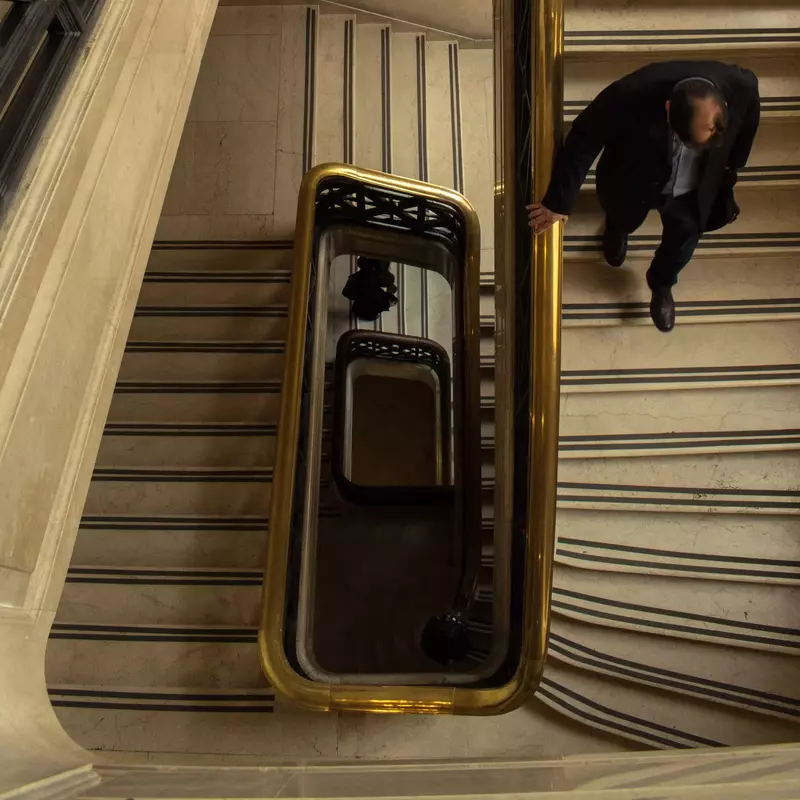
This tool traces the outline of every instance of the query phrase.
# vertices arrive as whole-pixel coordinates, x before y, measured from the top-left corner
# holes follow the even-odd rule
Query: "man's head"
[[[677,83],[666,106],[669,123],[673,131],[686,146],[699,148],[719,146],[728,120],[727,104],[721,91],[711,82],[703,78],[688,78]]]

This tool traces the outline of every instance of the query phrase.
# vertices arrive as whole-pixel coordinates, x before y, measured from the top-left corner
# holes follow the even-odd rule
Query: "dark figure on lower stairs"
[[[357,261],[358,270],[350,275],[341,294],[351,301],[351,311],[356,318],[363,321],[375,321],[381,314],[394,306],[397,302],[397,289],[394,277],[390,270],[390,262],[373,258],[359,257]]]
[[[597,194],[606,217],[602,251],[609,266],[619,267],[626,259],[628,236],[642,224],[652,208],[660,211],[663,227],[662,238],[646,277],[652,293],[650,311],[655,327],[666,333],[674,328],[675,310],[671,289],[683,268],[688,264],[703,233],[716,230],[734,221],[740,212],[732,194],[738,171],[746,164],[760,120],[760,102],[757,76],[747,69],[714,61],[677,61],[650,64],[609,85],[577,117],[554,163],[550,185],[541,202],[529,206],[530,224],[539,234],[570,215],[581,187],[595,158],[603,151],[597,167]]]

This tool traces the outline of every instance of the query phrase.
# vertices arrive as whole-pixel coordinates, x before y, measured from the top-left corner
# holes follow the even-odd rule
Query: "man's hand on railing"
[[[540,203],[535,203],[525,207],[529,212],[529,226],[534,228],[535,233],[539,234],[548,230],[560,221],[568,221],[568,216],[555,213]]]

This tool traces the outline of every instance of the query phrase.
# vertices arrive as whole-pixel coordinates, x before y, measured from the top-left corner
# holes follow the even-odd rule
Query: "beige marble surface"
[[[322,14],[319,19],[319,30],[316,114],[317,121],[315,163],[344,162],[344,112],[345,60],[344,53],[345,31],[345,23],[355,18],[344,14]]]
[[[577,697],[594,697],[602,686],[606,706],[615,709],[624,709],[626,713],[645,721],[656,719],[665,727],[733,746],[740,745],[767,745],[795,741],[800,733],[800,729],[791,721],[754,714],[695,698],[666,693],[654,688],[640,686],[628,681],[610,681],[604,676],[559,663],[554,659],[546,666],[546,676],[574,692]]]
[[[164,206],[164,213],[169,216],[190,215],[194,216],[245,215],[258,217],[272,215],[274,199],[273,189],[276,173],[276,122],[252,122],[222,121],[192,122],[186,123]]]
[[[675,579],[663,576],[614,573],[613,577],[607,572],[564,567],[557,570],[554,585],[558,588],[599,598],[606,602],[633,604],[634,608],[618,609],[629,621],[599,620],[598,624],[636,630],[638,618],[648,620],[664,611],[690,616],[679,621],[692,627],[687,631],[670,631],[670,635],[680,638],[696,638],[691,632],[714,629],[713,619],[745,622],[782,627],[793,631],[796,639],[796,605],[800,591],[797,586],[769,585],[686,578],[680,581],[681,591],[674,591]],[[706,614],[710,620],[691,619],[692,614]],[[739,646],[770,647],[768,643],[751,645],[741,642]],[[635,605],[646,606],[651,610],[640,614]],[[795,652],[791,646],[781,650],[787,653]],[[726,639],[729,645],[737,646],[735,642]],[[647,630],[647,626],[639,625],[639,629]]]
[[[419,178],[419,105],[417,71],[417,34],[405,33],[392,33],[392,119],[393,155],[393,173],[412,178]]]
[[[240,5],[219,8],[204,55],[157,234],[160,240],[260,240],[292,236],[297,194],[302,173],[304,103],[306,6]]]
[[[638,30],[646,31],[665,30],[681,30],[700,31],[710,29],[797,28],[800,24],[800,13],[789,4],[775,3],[759,6],[757,15],[753,14],[753,6],[739,0],[705,0],[701,5],[693,0],[675,0],[668,5],[630,2],[630,0],[602,0],[602,2],[586,3],[581,0],[565,0],[565,22],[567,30],[607,30],[611,31]]]
[[[652,61],[663,59],[663,55],[657,52],[653,54],[625,55],[615,59],[599,60],[590,58],[582,59],[566,60],[564,69],[565,89],[565,100],[591,100],[606,86],[617,79]],[[800,65],[797,59],[775,57],[744,53],[735,60],[739,65],[753,70],[759,78],[759,89],[762,97],[776,96],[780,97],[800,95]]]
[[[688,388],[681,391],[602,393],[563,393],[561,408],[561,431],[562,435],[629,433],[737,430],[779,430],[783,428],[800,429],[800,394],[795,386],[754,386],[749,388],[728,388],[724,391]]]
[[[426,46],[427,56],[427,116],[429,167],[429,181],[435,184],[453,188],[453,150],[452,139],[454,128],[451,110],[450,72],[448,51],[449,43],[445,41],[429,41]]]
[[[355,115],[355,163],[359,166],[382,171],[382,145],[384,134],[384,122],[381,111],[382,101],[381,37],[384,26],[370,24],[356,26],[356,53],[355,100],[357,109]]]

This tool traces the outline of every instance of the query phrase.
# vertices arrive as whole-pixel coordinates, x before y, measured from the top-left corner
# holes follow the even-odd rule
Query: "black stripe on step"
[[[775,567],[785,567],[800,568],[800,561],[792,560],[784,560],[749,557],[691,553],[687,551],[665,550],[613,543],[598,543],[592,541],[559,536],[559,543],[596,548],[599,547],[610,550],[647,555],[692,559],[707,561],[737,564],[760,564]]]
[[[234,578],[261,579],[264,571],[258,570],[245,570],[241,569],[229,570],[210,569],[158,568],[114,567],[69,567],[68,574],[75,576],[85,575],[114,576],[135,576],[209,578]]]
[[[787,438],[800,436],[800,429],[761,429],[759,430],[748,430],[685,432],[668,432],[633,434],[598,434],[560,435],[560,441],[565,443],[582,442],[588,443],[595,442],[632,442],[654,440],[671,440],[681,442],[681,440],[710,439],[716,440],[737,439],[757,440],[762,438],[770,440],[783,437]]]
[[[576,693],[544,677],[537,692],[543,694],[559,705],[566,705],[565,701],[552,693],[557,691],[588,707],[613,718],[609,720],[603,717],[597,717],[575,706],[569,706],[573,713],[601,725],[609,726],[641,738],[645,738],[677,749],[688,749],[690,745],[666,738],[660,734],[679,736],[688,742],[711,747],[723,747],[723,744],[650,721],[609,708]],[[643,730],[625,725],[626,722],[638,726],[642,726]]]
[[[146,642],[151,643],[165,642],[172,643],[186,642],[195,643],[242,644],[253,645],[257,643],[257,631],[247,634],[212,635],[200,633],[192,634],[165,634],[161,635],[149,633],[129,634],[124,633],[61,630],[51,632],[50,639],[80,641]]]
[[[572,444],[561,442],[558,447],[561,452],[594,452],[610,450],[624,451],[631,450],[661,450],[682,448],[687,449],[692,449],[712,447],[746,447],[753,449],[758,446],[792,444],[800,444],[800,437],[788,437],[766,436],[759,438],[736,438],[720,439],[714,438],[691,440],[678,440],[656,441],[656,437],[652,440],[633,441],[624,439],[594,443],[588,442]]]
[[[639,37],[616,41],[607,41],[602,38],[577,41],[569,41],[570,36],[565,37],[566,46],[581,44],[599,48],[605,45],[618,46],[622,44],[629,46],[646,45],[689,45],[696,46],[722,44],[742,45],[755,43],[766,47],[781,43],[800,43],[800,37],[791,34],[784,36],[759,37],[754,36],[744,37],[709,36],[700,38],[684,37],[661,38],[657,35],[652,37]]]
[[[632,617],[584,607],[560,601],[553,601],[553,607],[556,612],[571,611],[578,615],[587,616],[602,620],[621,623],[629,628],[633,626],[653,629],[654,631],[679,632],[685,633],[694,638],[701,638],[705,637],[759,645],[777,646],[800,649],[800,642],[796,642],[730,631],[723,631],[689,626],[676,623],[667,623],[659,621]],[[651,609],[649,613],[659,613],[659,609]]]
[[[93,473],[91,480],[113,482],[176,482],[223,483],[238,482],[249,483],[271,481],[273,473],[272,468],[234,469],[223,469],[219,470],[211,469],[178,469],[96,468]]]
[[[226,531],[259,532],[266,531],[268,527],[268,518],[264,517],[191,517],[171,516],[167,517],[143,516],[119,516],[83,515],[80,524],[80,530],[168,531]]]
[[[283,354],[285,345],[283,341],[247,342],[189,342],[133,341],[127,343],[125,351],[129,353],[194,353],[261,354]]]
[[[262,586],[263,574],[259,572],[253,573],[220,573],[215,575],[199,570],[187,570],[180,572],[137,570],[133,569],[129,570],[98,569],[95,571],[72,568],[67,572],[66,583],[81,584],[124,585],[160,585],[183,586]]]
[[[117,690],[102,688],[84,688],[48,687],[48,694],[57,697],[88,697],[100,699],[133,699],[189,701],[210,702],[263,702],[274,701],[275,697],[274,692],[235,692],[220,694],[205,692],[186,693],[178,691]]]
[[[114,393],[125,394],[280,394],[281,382],[277,380],[252,382],[243,381],[219,382],[148,382],[123,380],[117,382]]]
[[[145,318],[177,317],[204,318],[230,317],[283,318],[288,317],[288,308],[284,305],[254,306],[179,306],[141,305],[135,309],[135,316]]]
[[[50,701],[53,707],[111,710],[186,712],[228,713],[274,713],[274,707],[265,705],[259,706],[190,705],[178,705],[147,703],[101,702],[70,700],[60,700],[52,697]]]
[[[668,572],[681,572],[689,574],[706,575],[716,575],[724,577],[753,577],[800,581],[800,572],[782,572],[766,570],[754,570],[726,567],[716,567],[700,564],[687,564],[659,562],[627,559],[590,553],[582,553],[558,550],[562,558],[570,558],[597,564],[611,564],[624,567],[637,567],[653,571]]]
[[[554,594],[603,606],[683,620],[690,620],[713,625],[763,633],[773,633],[783,636],[798,636],[799,630],[764,624],[725,619],[682,611],[678,611],[666,608],[657,608],[621,601],[616,599],[612,600],[557,587],[553,589]],[[621,617],[625,620],[645,624],[642,619],[630,617]],[[763,640],[778,645],[778,640],[772,638]],[[689,628],[686,630],[697,631],[697,628]],[[800,646],[800,642],[796,642],[793,646]],[[711,631],[702,631],[706,633]]]
[[[696,34],[700,36],[711,35],[756,34],[760,35],[769,34],[800,34],[800,28],[794,27],[778,27],[776,28],[704,28],[698,31],[687,29],[639,29],[570,31],[565,33],[565,37],[588,37],[599,36],[613,38],[624,38],[631,35],[637,36],[642,35],[679,35]]]
[[[645,376],[656,375],[712,375],[716,373],[750,373],[800,371],[800,364],[780,364],[776,365],[755,365],[733,366],[653,368],[631,369],[623,369],[611,371],[603,370],[576,370],[566,371],[562,374],[587,377],[613,375],[623,376],[628,375]]]
[[[148,641],[182,641],[187,638],[210,642],[227,641],[234,637],[247,642],[255,642],[258,638],[258,628],[247,628],[159,625],[99,625],[88,623],[54,622],[50,634],[51,638],[56,635],[71,634],[73,639],[85,637],[101,639],[107,636],[114,636],[115,640],[131,638],[135,640],[142,636],[149,637]]]
[[[672,494],[712,496],[774,497],[779,498],[800,498],[800,491],[769,489],[750,490],[733,488],[722,488],[674,487],[642,485],[570,482],[559,482],[557,488],[620,492],[629,492],[663,494],[668,493]]]
[[[167,270],[149,271],[144,274],[143,283],[166,284],[226,284],[231,283],[288,284],[291,279],[291,270],[269,270],[265,271],[249,270],[212,271],[199,269],[195,270],[188,269],[171,271]]]
[[[250,241],[228,240],[155,240],[152,245],[152,250],[274,250],[292,250],[294,245],[293,240],[254,240]]]
[[[144,423],[105,423],[104,436],[121,436],[125,437],[144,436],[173,437],[228,437],[275,436],[277,432],[277,425],[273,424],[249,423]]]
[[[628,660],[597,651],[551,632],[550,637],[550,646],[553,651],[582,664],[612,669],[628,677],[641,678],[643,673],[658,677],[653,679],[675,688],[693,689],[698,692],[701,686],[705,689],[704,694],[723,699],[736,701],[785,714],[800,715],[800,700],[776,694],[763,692],[732,684],[728,684]],[[795,710],[783,708],[775,703],[793,706]],[[575,654],[570,650],[578,650],[580,654]]]

